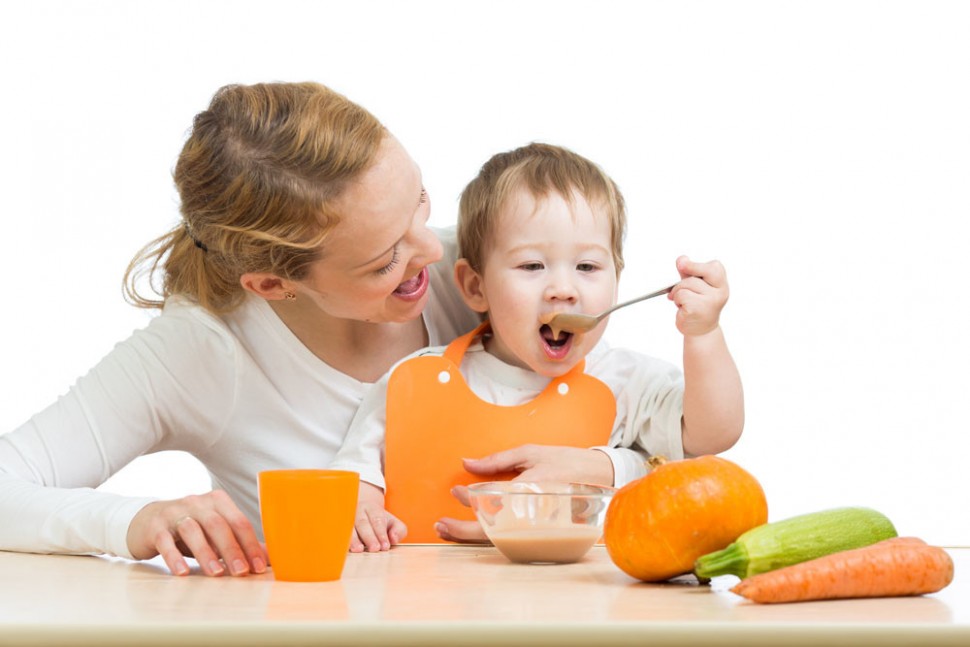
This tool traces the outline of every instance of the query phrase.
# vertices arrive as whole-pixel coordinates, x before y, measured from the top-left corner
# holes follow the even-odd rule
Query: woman
[[[451,279],[456,250],[452,232],[434,232],[426,226],[431,207],[417,166],[396,139],[366,110],[318,83],[224,86],[195,120],[173,174],[181,197],[182,222],[137,254],[126,274],[127,294],[136,305],[161,309],[159,317],[116,347],[64,397],[14,431],[0,437],[0,549],[36,552],[108,553],[140,560],[160,555],[175,575],[190,572],[183,555],[195,557],[206,575],[262,573],[268,563],[259,532],[256,474],[264,469],[326,466],[339,448],[366,388],[401,358],[426,345],[443,344],[477,325],[477,317],[463,305]],[[213,492],[169,501],[119,496],[91,490],[139,455],[178,448],[201,459],[213,478]],[[513,464],[519,469],[561,458],[557,448],[527,448],[482,462],[483,473]],[[163,299],[145,298],[137,286],[147,274]],[[388,534],[398,541],[407,529],[389,517]]]

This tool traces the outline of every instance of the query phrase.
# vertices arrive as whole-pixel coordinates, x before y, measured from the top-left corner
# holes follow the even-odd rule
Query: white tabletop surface
[[[636,582],[613,565],[603,547],[597,546],[579,563],[567,565],[519,565],[510,563],[492,547],[400,546],[387,553],[349,555],[342,580],[328,583],[277,583],[271,574],[241,578],[208,578],[195,571],[188,577],[172,577],[159,560],[143,563],[97,557],[48,556],[0,552],[0,646],[53,644],[68,645],[364,645],[642,645],[653,647],[668,645],[970,645],[970,549],[949,549],[956,563],[956,578],[948,588],[931,596],[762,605],[753,604],[725,590],[736,578],[717,578],[710,587],[688,578],[660,585]]]

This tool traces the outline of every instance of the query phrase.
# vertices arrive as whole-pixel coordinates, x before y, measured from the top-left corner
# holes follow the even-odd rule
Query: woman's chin
[[[417,300],[404,299],[398,298],[396,294],[391,296],[389,303],[388,315],[385,321],[391,323],[404,323],[415,320],[421,316],[427,304],[430,293],[425,291],[424,295]]]

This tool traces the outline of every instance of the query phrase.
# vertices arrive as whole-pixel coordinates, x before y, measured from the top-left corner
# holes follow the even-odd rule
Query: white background
[[[747,423],[742,441],[726,455],[754,473],[768,493],[771,520],[839,505],[865,505],[881,510],[905,533],[946,545],[970,544],[967,432],[968,299],[966,219],[970,216],[970,2],[576,2],[564,1],[234,2],[121,1],[4,3],[0,15],[2,233],[0,251],[4,323],[0,344],[0,433],[14,428],[51,401],[149,315],[122,302],[120,277],[137,248],[175,223],[178,215],[170,173],[191,119],[223,83],[277,80],[324,82],[370,109],[396,134],[422,168],[438,225],[453,223],[458,193],[489,155],[536,139],[566,145],[600,163],[618,181],[629,203],[630,225],[621,299],[671,283],[678,254],[724,262],[733,293],[721,320],[746,385]],[[654,301],[612,317],[608,339],[680,364],[680,341],[669,302]],[[207,488],[204,471],[180,454],[138,460],[107,485],[114,490],[170,496]]]

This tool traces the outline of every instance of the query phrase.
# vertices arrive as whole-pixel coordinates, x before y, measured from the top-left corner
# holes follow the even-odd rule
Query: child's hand
[[[725,269],[720,262],[716,260],[704,263],[695,263],[685,256],[677,258],[676,264],[682,280],[667,297],[677,305],[676,327],[684,336],[700,336],[715,330],[719,324],[719,315],[728,298],[729,292]]]
[[[391,546],[398,544],[407,535],[407,528],[405,524],[384,509],[384,494],[382,489],[369,483],[360,481],[355,528],[351,536],[350,551],[356,553],[365,551],[370,552],[389,550]]]

